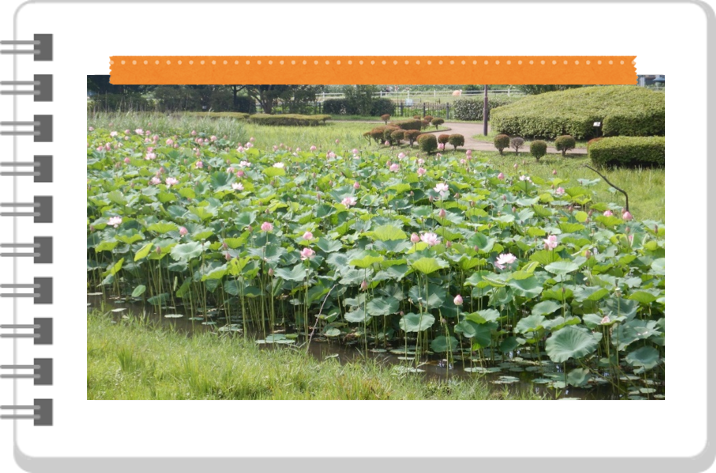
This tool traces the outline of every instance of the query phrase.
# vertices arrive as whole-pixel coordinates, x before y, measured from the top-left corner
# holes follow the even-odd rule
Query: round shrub
[[[419,115],[415,115],[412,117],[416,120],[421,120],[421,116]]]
[[[508,135],[504,134],[499,134],[495,137],[494,141],[494,145],[498,150],[501,156],[503,153],[504,149],[509,147],[510,145],[510,138]]]
[[[423,134],[418,136],[418,140],[419,146],[421,150],[427,153],[431,153],[437,150],[438,145],[437,140],[435,136],[431,134]]]
[[[394,126],[404,130],[420,130],[422,125],[419,120],[405,120],[401,121],[391,122],[389,126]]]
[[[391,141],[400,144],[400,143],[404,138],[405,140],[405,130],[400,130],[400,129],[392,132],[390,136],[391,136]]]
[[[438,143],[444,144],[448,143],[449,139],[449,135],[447,134],[440,134],[437,139],[438,141]]]
[[[383,141],[389,142],[392,146],[393,142],[392,133],[395,131],[399,130],[399,128],[394,126],[388,126],[384,128],[383,137]]]
[[[637,167],[665,167],[665,137],[606,137],[588,147],[588,156],[594,164],[601,167],[610,166]]]
[[[604,137],[598,137],[592,139],[587,142],[587,149],[589,149],[591,145],[601,140]]]
[[[459,146],[463,146],[465,141],[464,136],[460,134],[451,134],[449,137],[448,141],[452,146],[453,144],[455,151]]]
[[[421,121],[421,129],[425,129],[430,125],[430,121],[426,120],[422,120],[424,121]]]
[[[555,138],[555,148],[562,153],[563,158],[566,154],[566,152],[576,147],[576,140],[572,136],[568,135],[563,135]]]
[[[531,142],[530,147],[530,153],[535,157],[537,161],[547,153],[547,142],[540,140],[536,140]]]
[[[444,119],[440,118],[433,118],[430,123],[436,127],[436,129],[445,122]]]
[[[515,149],[516,154],[519,154],[519,150],[524,144],[524,139],[520,137],[512,137],[510,141],[510,147]]]
[[[387,122],[390,120],[391,116],[390,114],[382,114],[380,118],[387,126]]]
[[[370,132],[370,135],[373,140],[377,143],[379,144],[383,142],[384,131],[386,127],[384,126],[374,127]]]
[[[430,115],[425,115],[427,116],[423,117],[423,121],[424,120],[428,122],[431,122],[432,121],[434,117]]]
[[[407,139],[411,147],[417,139],[420,134],[420,130],[406,130],[404,133],[404,139]]]

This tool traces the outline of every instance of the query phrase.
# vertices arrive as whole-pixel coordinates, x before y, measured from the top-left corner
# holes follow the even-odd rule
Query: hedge
[[[665,167],[665,137],[608,137],[592,143],[588,148],[588,156],[594,164],[601,167],[608,166],[639,167]]]
[[[404,130],[420,130],[422,126],[421,120],[411,120],[397,121],[389,123],[390,126],[394,126]]]
[[[256,114],[249,117],[249,121],[261,125],[284,126],[316,126],[325,124],[325,121],[332,117],[329,115],[310,115],[288,114],[277,115],[261,114]]]
[[[512,104],[499,107],[492,112],[492,127],[499,133],[535,138],[553,139],[561,135],[570,135],[577,139],[589,139],[595,137],[600,132],[594,126],[594,122],[602,122],[602,133],[606,136],[638,136],[665,135],[665,94],[634,86],[599,86],[577,88],[526,97]]]
[[[179,115],[186,116],[204,118],[232,118],[240,120],[244,120],[248,119],[250,115],[248,113],[234,112],[183,112]]]
[[[478,99],[461,99],[454,102],[453,109],[455,119],[470,121],[476,121],[483,120],[484,98]],[[488,95],[488,108],[490,115],[495,108],[513,103],[522,98],[518,96],[492,96]]]
[[[352,107],[346,99],[330,99],[323,101],[322,106],[323,112],[334,115],[339,115],[343,114],[348,115],[355,115],[356,111],[354,107]]]
[[[328,99],[323,102],[323,112],[327,114],[338,115],[358,115],[359,111],[355,104],[346,99]],[[391,115],[394,114],[395,109],[395,105],[390,99],[382,98],[372,99],[370,111],[370,115],[377,117],[387,114]]]
[[[371,105],[371,116],[380,116],[386,114],[393,115],[395,111],[395,105],[390,99],[384,98],[378,98],[374,99]]]

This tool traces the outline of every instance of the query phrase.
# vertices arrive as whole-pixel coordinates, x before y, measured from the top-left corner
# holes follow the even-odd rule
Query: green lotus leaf
[[[444,268],[448,267],[448,264],[444,261],[440,259],[436,258],[426,258],[424,257],[410,263],[410,266],[415,270],[427,275]]]
[[[203,251],[203,247],[201,243],[197,242],[190,242],[192,243],[181,244],[177,245],[172,248],[170,253],[171,257],[175,260],[180,260],[189,261],[200,256]]]
[[[430,346],[433,351],[437,353],[444,353],[450,351],[455,351],[458,347],[458,342],[456,338],[452,337],[439,336],[431,342]]]
[[[557,363],[563,363],[570,359],[580,359],[592,353],[596,350],[598,343],[594,336],[586,329],[573,326],[567,326],[553,333],[547,340],[545,345],[546,351],[551,360]]]
[[[653,347],[646,346],[636,349],[628,354],[625,359],[630,365],[641,368],[645,371],[647,371],[658,365],[659,359],[659,352]]]
[[[409,313],[400,318],[399,325],[404,332],[413,333],[425,331],[432,327],[435,321],[435,317],[430,314],[421,314]]]

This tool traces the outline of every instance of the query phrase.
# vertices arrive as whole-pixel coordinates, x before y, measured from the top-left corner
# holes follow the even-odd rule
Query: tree
[[[583,85],[517,85],[516,87],[520,90],[526,94],[533,95],[541,94],[547,92],[556,91],[560,91],[572,88],[581,87]]]
[[[348,103],[350,108],[356,109],[358,115],[369,116],[371,113],[373,102],[373,95],[379,91],[378,86],[372,85],[346,85],[343,89],[344,96]]]

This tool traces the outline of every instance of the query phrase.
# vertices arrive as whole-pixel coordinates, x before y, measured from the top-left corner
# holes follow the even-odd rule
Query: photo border
[[[71,471],[76,473],[89,472],[124,473],[131,469],[137,471],[169,469],[177,473],[192,473],[196,470],[213,472],[234,471],[238,468],[273,469],[310,469],[315,472],[340,470],[344,472],[363,471],[368,467],[384,471],[392,467],[400,470],[423,471],[456,467],[469,470],[476,467],[508,471],[546,470],[554,473],[575,471],[603,473],[604,469],[664,472],[695,472],[708,470],[716,457],[716,446],[710,441],[715,419],[713,409],[714,401],[708,395],[714,388],[716,377],[711,375],[715,350],[709,343],[706,348],[707,401],[706,412],[707,427],[705,448],[694,457],[668,458],[630,457],[626,458],[582,457],[575,458],[541,457],[511,458],[507,457],[419,458],[408,457],[372,458],[341,457],[337,458],[316,457],[304,458],[239,457],[230,458],[114,457],[96,458],[74,457],[32,457],[22,452],[17,444],[17,421],[13,421],[13,454],[18,467],[31,472],[46,472]],[[696,5],[702,9],[707,19],[707,83],[716,68],[715,53],[708,45],[712,40],[716,17],[711,5],[699,0],[629,0],[629,3],[646,4],[678,3]],[[148,3],[140,0],[115,0],[103,1],[81,0],[30,0],[18,6],[13,17],[13,39],[16,39],[18,14],[26,4],[59,3],[85,4],[98,3],[123,3],[127,4]],[[715,290],[716,252],[710,250],[707,261],[707,311],[712,312]],[[714,234],[716,223],[714,199],[715,189],[707,189],[707,237]],[[450,0],[454,3],[533,3],[558,4],[577,3],[567,0],[532,1],[526,0],[481,1],[477,0]],[[707,92],[707,130],[714,121],[716,98]],[[716,159],[716,147],[707,149],[707,177],[710,182],[716,180],[715,166],[708,166],[709,158]],[[215,0],[210,3],[303,3],[299,1],[266,0],[262,1],[251,0],[247,1]],[[344,1],[312,0],[312,3],[384,3],[379,0],[362,0]],[[194,0],[154,0],[150,3],[205,3]],[[716,325],[707,323],[707,339],[716,340]],[[583,3],[622,4],[620,0],[591,0]],[[391,0],[391,3],[433,3],[429,0]]]

